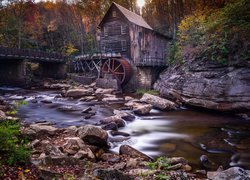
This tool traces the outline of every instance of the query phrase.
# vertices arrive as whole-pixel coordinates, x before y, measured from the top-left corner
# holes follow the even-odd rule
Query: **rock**
[[[92,109],[91,107],[90,107],[86,108],[81,112],[84,113],[88,113],[93,110]]]
[[[186,164],[187,165],[182,165],[181,168],[182,170],[187,172],[192,170],[192,167],[190,165]]]
[[[118,128],[116,123],[114,122],[112,122],[108,124],[102,126],[102,129],[107,130],[117,130]]]
[[[62,153],[60,149],[58,149],[60,148],[51,144],[47,144],[45,148],[45,154],[48,155],[49,155],[54,158],[54,157],[61,158],[67,156],[63,153]]]
[[[179,164],[179,163],[183,164],[187,164],[188,162],[185,158],[181,157],[171,157],[173,158],[169,158],[169,160],[168,160],[170,165]]]
[[[71,138],[66,138],[67,141],[66,142],[63,146],[63,152],[73,155],[77,153],[79,150],[85,148],[86,150],[86,146],[83,141],[83,140],[78,137],[73,137]]]
[[[95,156],[92,151],[88,148],[86,148],[86,149],[78,151],[73,157],[77,159],[82,159],[87,158],[88,160],[95,161],[96,157],[95,159]]]
[[[105,153],[101,155],[100,159],[103,161],[105,161],[111,163],[116,163],[120,162],[121,159],[119,155],[118,154],[110,153]]]
[[[100,146],[100,147],[104,146],[107,147],[107,143],[108,135],[106,131],[102,130],[102,129],[92,125],[85,125],[87,126],[83,126],[79,128],[78,127],[77,133],[78,137],[80,137],[84,141],[92,145]]]
[[[115,137],[109,137],[109,140],[111,143],[116,142],[122,142],[126,141],[130,139],[130,137],[124,137],[119,136]]]
[[[6,114],[2,111],[0,109],[0,120],[6,119]]]
[[[40,168],[39,169],[39,173],[40,171],[39,175],[39,179],[65,179],[64,175],[61,173],[56,172],[56,171],[50,169]]]
[[[152,105],[148,104],[142,104],[140,105],[139,105],[133,109],[133,112],[136,114],[140,115],[144,115],[149,114],[152,108]]]
[[[51,104],[53,102],[49,99],[44,99],[39,102],[41,102],[47,104]]]
[[[143,176],[154,175],[157,171],[156,170],[142,169],[133,169],[129,171],[128,174],[134,176]]]
[[[127,166],[129,168],[136,168],[137,167],[139,163],[137,159],[131,158],[127,161],[126,167]]]
[[[75,126],[70,126],[66,128],[65,127],[64,133],[70,135],[71,136],[75,136],[77,131],[77,127]]]
[[[103,98],[102,101],[107,103],[111,103],[124,101],[123,98],[119,98],[114,95],[112,96]]]
[[[153,95],[147,93],[146,92],[140,100],[143,102],[145,102],[152,105],[154,107],[161,110],[173,110],[177,108],[177,105],[173,102],[163,98]]]
[[[115,116],[120,117],[120,118],[125,120],[126,121],[131,121],[135,120],[135,116],[127,112],[116,110],[114,110],[114,112]]]
[[[206,155],[202,155],[201,157],[200,155],[200,161],[205,168],[210,169],[217,169],[218,168],[218,164],[217,166],[214,162],[210,161]]]
[[[78,100],[81,101],[88,102],[96,99],[96,97],[94,96],[84,96],[86,97],[82,97],[82,98]]]
[[[52,84],[48,87],[51,89],[69,89],[71,86],[67,84],[58,83],[56,84]]]
[[[93,175],[100,179],[107,180],[113,180],[117,179],[122,180],[131,180],[135,179],[131,177],[127,175],[126,175],[120,171],[115,169],[95,169],[93,173]]]
[[[111,94],[115,92],[115,90],[113,89],[106,89],[98,88],[97,90],[96,88],[95,94]]]
[[[35,104],[39,102],[37,101],[39,100],[33,99],[32,98],[31,103]]]
[[[118,128],[120,127],[124,127],[125,125],[125,124],[124,120],[117,116],[112,116],[105,118],[102,120],[100,120],[101,125],[102,124],[108,124],[113,122],[117,124]]]
[[[125,132],[117,131],[112,131],[109,133],[113,136],[123,136],[128,137],[131,135]]]
[[[177,66],[173,66],[162,73],[157,81],[154,85],[154,88],[159,91],[162,97],[183,102],[188,105],[197,107],[201,107],[214,110],[240,112],[248,112],[250,109],[250,67],[247,61],[236,62],[236,61],[228,63],[228,65],[224,65],[216,61],[208,60],[204,58],[196,58],[191,61],[187,58],[182,65]]]
[[[208,179],[219,180],[225,179],[226,180],[245,180],[250,179],[250,170],[245,170],[239,167],[234,167],[227,169],[228,170],[218,172],[218,171],[211,172],[207,172],[207,175]]]
[[[33,149],[39,146],[40,144],[40,140],[36,139],[35,140],[31,142],[31,146]]]
[[[92,95],[93,91],[89,89],[86,89],[82,88],[80,89],[71,89],[66,92],[65,96],[68,97],[76,98],[80,98],[84,96],[87,96]]]
[[[41,136],[46,135],[52,135],[57,134],[55,133],[59,130],[58,129],[54,127],[49,125],[37,124],[33,124],[23,130],[23,134],[32,135],[38,135],[36,136],[43,135]]]
[[[123,170],[125,168],[126,164],[125,162],[120,162],[122,163],[117,163],[114,165],[114,169],[119,170]]]
[[[135,99],[129,96],[125,96],[124,99],[126,101],[131,101]]]
[[[121,155],[126,154],[124,155],[129,155],[130,157],[137,158],[141,158],[143,160],[147,161],[151,161],[152,159],[152,158],[139,151],[128,145],[122,145],[121,147],[120,145],[119,154]]]
[[[166,168],[169,170],[177,170],[182,168],[182,163],[177,163],[179,164],[175,164]]]

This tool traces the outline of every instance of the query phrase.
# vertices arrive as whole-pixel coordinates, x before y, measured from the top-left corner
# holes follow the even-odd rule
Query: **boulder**
[[[41,102],[45,104],[51,104],[52,102],[52,100],[48,99],[44,99],[39,102]]]
[[[163,98],[153,95],[147,93],[146,92],[140,100],[143,102],[145,102],[152,105],[154,107],[161,110],[171,110],[176,109],[177,105],[173,102]]]
[[[63,152],[73,155],[77,153],[80,149],[86,148],[86,146],[83,141],[83,140],[78,137],[72,137],[68,138],[64,138],[67,140],[65,144],[63,146]]]
[[[115,116],[120,117],[120,118],[125,120],[126,121],[131,121],[135,120],[135,116],[130,113],[122,111],[116,110],[114,110],[114,112]]]
[[[120,162],[121,159],[119,155],[118,154],[110,153],[103,153],[100,158],[103,162],[104,161],[112,163],[116,163]]]
[[[120,102],[125,100],[123,98],[119,98],[114,95],[112,96],[106,97],[101,100],[104,102],[109,103]]]
[[[23,130],[23,134],[39,136],[40,135],[53,135],[57,133],[58,129],[52,126],[44,124],[33,124],[31,125]]]
[[[115,90],[113,89],[106,89],[98,88],[97,90],[96,88],[95,94],[111,94],[115,92]]]
[[[133,108],[133,112],[138,115],[144,115],[149,114],[152,109],[152,105],[148,104],[138,104],[137,106]]]
[[[134,113],[140,115],[144,115],[149,114],[150,110],[151,112],[152,106],[153,105],[145,103],[140,101],[140,100],[135,99],[133,100],[132,100],[124,104],[126,106],[130,107],[130,109],[132,109]]]
[[[93,110],[92,109],[91,107],[90,107],[88,107],[84,109],[83,108],[82,113],[88,113]]]
[[[113,136],[123,136],[128,137],[131,135],[125,132],[117,131],[112,131],[109,133]]]
[[[102,129],[107,130],[118,130],[117,124],[114,122],[112,122],[108,124],[102,126]]]
[[[46,155],[50,155],[50,157],[54,158],[54,157],[58,158],[62,158],[66,156],[59,148],[60,147],[51,144],[47,144],[45,148],[45,153]]]
[[[71,89],[67,91],[65,95],[66,97],[79,98],[84,97],[82,96],[87,96],[92,95],[93,91],[91,89],[79,88],[77,89]]]
[[[86,149],[82,149],[76,153],[73,157],[77,159],[85,159],[86,158],[91,161],[95,161],[96,158],[92,151],[88,148],[84,148]]]
[[[101,146],[99,147],[106,146],[107,148],[107,143],[108,135],[106,131],[98,127],[91,125],[85,125],[87,126],[83,126],[79,128],[78,127],[77,133],[78,137],[80,137],[83,141],[88,143],[92,145]]]
[[[69,84],[57,83],[56,84],[52,84],[48,86],[50,89],[69,89],[71,86]]]
[[[84,96],[86,97],[82,97],[82,98],[78,100],[81,101],[87,102],[95,100],[97,98],[94,96]]]
[[[219,180],[225,179],[226,180],[245,180],[250,179],[250,170],[245,170],[239,167],[233,167],[226,170],[222,171],[215,171],[207,172],[207,175],[208,179]]]
[[[141,158],[143,160],[147,161],[151,161],[152,159],[152,158],[143,153],[128,145],[122,145],[121,147],[120,145],[119,154],[121,155],[126,154],[124,155],[129,155],[130,157],[137,158]]]
[[[117,127],[119,128],[120,127],[124,127],[125,125],[125,123],[123,119],[122,119],[118,116],[111,116],[106,118],[105,118],[101,120],[100,121],[101,124],[108,124],[113,122],[116,123]]]

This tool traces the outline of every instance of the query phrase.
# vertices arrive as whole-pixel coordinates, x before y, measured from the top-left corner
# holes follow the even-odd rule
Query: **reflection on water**
[[[250,122],[238,118],[233,116],[225,115],[221,115],[214,113],[201,112],[190,110],[183,110],[166,112],[162,112],[154,110],[149,116],[141,117],[124,128],[123,131],[131,133],[136,140],[133,140],[133,146],[146,153],[152,156],[166,155],[167,156],[181,156],[186,158],[194,167],[198,168],[202,167],[199,161],[200,155],[207,155],[211,161],[212,161],[217,165],[222,165],[225,167],[229,167],[229,165],[241,165],[247,168],[250,168]]]
[[[136,117],[135,121],[127,123],[127,126],[119,130],[132,134],[130,139],[121,143],[112,143],[113,151],[118,151],[120,144],[128,144],[151,156],[157,156],[161,155],[172,156],[182,156],[189,160],[190,164],[196,168],[202,168],[199,159],[201,155],[207,155],[210,160],[214,162],[217,166],[221,164],[226,168],[230,166],[239,166],[250,168],[250,122],[238,118],[233,116],[216,113],[201,112],[187,109],[183,109],[177,111],[163,112],[155,110],[151,111],[150,115],[141,117]],[[71,99],[61,98],[58,92],[47,91],[43,92],[28,91],[12,88],[7,90],[2,88],[0,91],[1,96],[5,99],[11,101],[14,99],[25,99],[29,103],[20,109],[19,114],[23,119],[27,123],[46,121],[54,122],[57,127],[62,127],[74,125],[78,126],[86,124],[95,124],[101,119],[112,115],[113,111],[112,107],[102,104],[88,104]],[[89,119],[85,119],[81,111],[90,106],[96,111],[96,115]]]

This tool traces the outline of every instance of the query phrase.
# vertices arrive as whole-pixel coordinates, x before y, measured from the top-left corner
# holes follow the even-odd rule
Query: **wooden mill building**
[[[110,83],[112,78],[118,80],[118,84],[124,87],[124,89],[151,88],[161,70],[167,65],[168,53],[170,39],[156,32],[152,28],[143,18],[143,17],[113,2],[112,4],[98,26],[100,30],[97,38],[99,41],[99,48],[101,52],[96,56],[81,55],[78,60],[77,69],[88,67],[87,69],[97,69],[99,80],[96,82],[102,82],[99,87]],[[112,83],[107,87],[109,88],[113,87]],[[118,56],[111,56],[115,53]],[[110,56],[104,54],[113,54]],[[111,78],[108,81],[106,77]]]
[[[132,79],[130,84],[133,84],[142,88],[150,88],[159,73],[159,70],[167,64],[167,59],[170,39],[160,34],[153,30],[151,26],[143,19],[143,17],[121,6],[116,3],[112,3],[112,4],[103,18],[99,25],[100,31],[100,43],[99,41],[101,52],[111,52],[120,53],[132,66],[134,70],[134,75]]]
[[[110,51],[120,53],[125,57],[130,60],[131,63],[135,65],[141,65],[146,64],[151,65],[162,64],[162,65],[166,64],[167,53],[166,50],[168,46],[169,39],[153,30],[143,18],[143,17],[113,2],[111,6],[102,20],[99,25],[101,31],[100,40],[100,45],[101,51],[105,52]]]

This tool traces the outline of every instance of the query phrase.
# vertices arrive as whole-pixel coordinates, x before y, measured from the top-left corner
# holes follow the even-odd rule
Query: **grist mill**
[[[78,73],[94,73],[98,76],[97,83],[98,86],[108,88],[121,88],[134,90],[138,88],[142,88],[149,89],[159,74],[159,72],[167,66],[168,52],[170,40],[171,39],[155,31],[143,18],[143,17],[113,2],[112,4],[104,16],[99,25],[100,32],[98,35],[100,53],[79,55],[73,63],[73,72]]]

